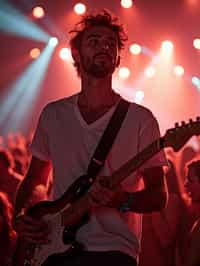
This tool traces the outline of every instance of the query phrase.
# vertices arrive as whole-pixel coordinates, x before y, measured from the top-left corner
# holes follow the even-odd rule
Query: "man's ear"
[[[121,59],[121,58],[122,57],[118,56],[116,64],[116,67],[119,67]]]
[[[80,55],[78,49],[74,48],[71,48],[71,51],[72,57],[75,62],[79,62],[80,60]]]

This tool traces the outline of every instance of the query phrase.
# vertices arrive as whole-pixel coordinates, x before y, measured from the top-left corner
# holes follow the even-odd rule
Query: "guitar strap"
[[[127,113],[130,103],[121,98],[105,130],[93,155],[91,159],[87,170],[87,174],[90,179],[91,177],[93,181],[100,171],[104,164],[106,160],[107,155],[114,142],[118,132]]]

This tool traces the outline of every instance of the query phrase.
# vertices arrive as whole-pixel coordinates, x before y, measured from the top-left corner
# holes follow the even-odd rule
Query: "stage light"
[[[131,46],[130,44],[129,50],[133,55],[137,55],[141,53],[142,51],[142,47],[138,44],[132,44]]]
[[[49,40],[49,45],[53,47],[55,47],[58,43],[58,39],[55,37],[51,37]]]
[[[34,17],[38,19],[43,18],[45,13],[44,9],[40,6],[38,6],[34,8],[33,9],[32,13]]]
[[[199,91],[200,89],[200,79],[194,76],[192,78],[192,84],[198,88]]]
[[[120,78],[122,79],[126,79],[130,76],[130,72],[129,68],[125,67],[122,67],[120,68],[118,73]]]
[[[73,62],[73,59],[71,54],[71,50],[68,48],[62,48],[59,53],[60,58],[65,61]]]
[[[183,76],[184,72],[184,68],[180,65],[176,65],[178,66],[174,66],[174,74],[177,76]]]
[[[142,103],[142,102],[144,98],[144,92],[141,90],[137,90],[135,94],[135,97],[134,102],[138,103],[138,104]]]
[[[200,49],[200,38],[196,38],[193,42],[193,46],[197,49]]]
[[[172,42],[168,40],[164,41],[163,41],[161,46],[161,50],[163,54],[167,55],[171,55],[173,50],[174,46]]]
[[[144,72],[145,76],[149,78],[151,78],[155,76],[156,71],[154,67],[152,66],[150,66],[146,68]]]
[[[0,1],[0,31],[2,31],[6,33],[12,34],[23,37],[33,40],[40,41],[47,43],[49,38],[50,38],[50,35],[43,30],[37,25],[32,21],[30,20],[25,16],[17,9],[7,1]]]
[[[132,0],[121,0],[121,6],[124,8],[128,8],[132,7],[132,3],[133,5]]]
[[[43,81],[47,72],[55,47],[54,47],[48,43],[46,47],[41,52],[40,56],[35,60],[33,60],[27,68],[17,78],[8,88],[5,93],[0,100],[0,127],[3,128],[3,132],[5,133],[9,130],[17,131],[22,128],[23,124],[28,120],[33,108],[34,108],[35,102],[39,94],[41,87]]]
[[[33,48],[30,52],[30,57],[34,59],[38,58],[40,54],[40,49],[36,48]]]
[[[74,7],[74,12],[79,15],[81,15],[85,13],[86,11],[86,6],[85,5],[81,3],[77,3]]]

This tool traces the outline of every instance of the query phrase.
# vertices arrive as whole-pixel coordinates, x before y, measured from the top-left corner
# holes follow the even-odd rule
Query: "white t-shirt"
[[[53,183],[54,199],[58,199],[77,178],[86,173],[88,165],[98,143],[116,107],[116,104],[110,110],[97,120],[88,125],[81,115],[77,103],[78,95],[74,95],[48,104],[42,111],[31,147],[32,154],[40,159],[48,161],[52,161],[54,181]],[[81,227],[77,234],[77,240],[84,244],[86,250],[104,251],[113,250],[119,250],[128,254],[133,257],[137,257],[139,251],[141,235],[141,231],[142,215],[131,212],[122,213],[117,210],[112,208],[102,207],[97,210],[90,218],[89,222]],[[130,107],[112,148],[101,172],[102,175],[110,175],[127,161],[141,151],[155,140],[159,138],[160,134],[158,124],[151,112],[146,108],[136,104],[132,103]],[[135,172],[128,177],[122,183],[124,190],[131,192],[135,191],[141,188],[137,172]],[[141,168],[148,168],[154,166],[166,165],[166,160],[163,152],[160,152],[143,164]]]

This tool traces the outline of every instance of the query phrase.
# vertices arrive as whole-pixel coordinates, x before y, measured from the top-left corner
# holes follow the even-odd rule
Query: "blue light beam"
[[[1,0],[0,3],[1,6],[0,11],[0,31],[1,31],[30,39],[47,43],[50,37],[50,35],[41,29],[35,24],[26,17],[15,8],[8,3],[7,2],[9,1]]]
[[[54,50],[56,46],[52,46],[49,42],[45,49],[44,49],[39,57],[25,70],[21,76],[17,78],[13,85],[6,90],[10,92],[8,92],[3,99],[0,105],[0,125],[3,130],[3,133],[7,133],[8,131],[15,130],[20,130],[25,122],[29,117],[29,115],[33,109],[34,103],[37,98],[41,84],[44,78],[51,58]]]

